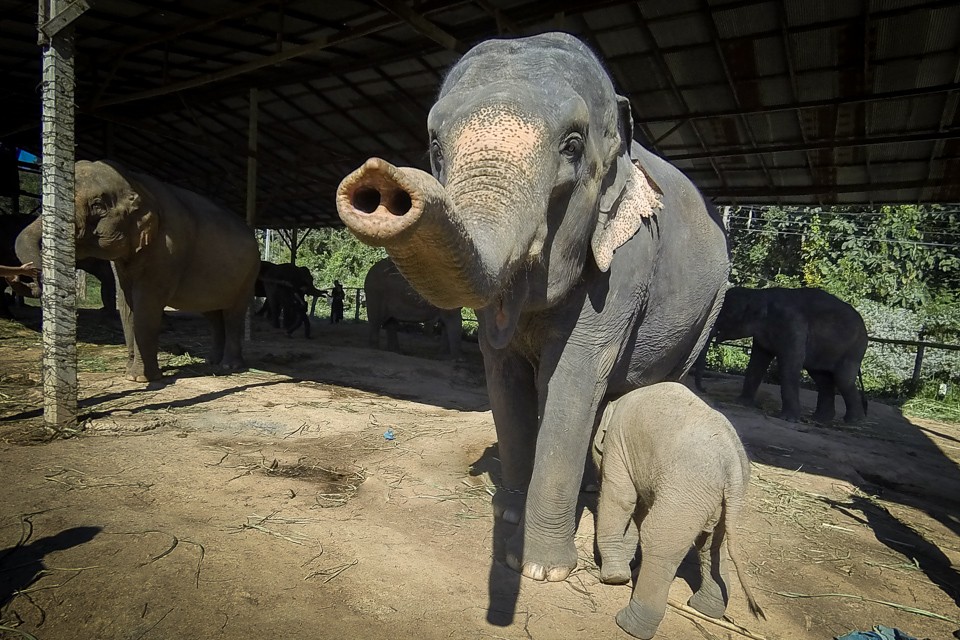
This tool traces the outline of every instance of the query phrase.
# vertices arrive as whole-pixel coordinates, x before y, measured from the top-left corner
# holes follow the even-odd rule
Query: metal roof
[[[259,89],[258,226],[339,226],[332,195],[341,178],[373,154],[399,164],[426,167],[425,117],[445,70],[471,45],[486,38],[562,30],[581,35],[605,60],[619,91],[631,97],[639,140],[680,167],[717,203],[809,204],[960,201],[960,2],[896,0],[679,0],[575,2],[560,0],[205,0],[88,0],[93,7],[76,21],[78,158],[110,157],[215,198],[241,213],[244,208],[248,98],[250,88]],[[38,153],[40,49],[37,43],[36,0],[0,0],[1,138]]]

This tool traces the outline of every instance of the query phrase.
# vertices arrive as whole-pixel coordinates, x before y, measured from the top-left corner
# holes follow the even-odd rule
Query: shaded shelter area
[[[425,117],[446,69],[469,47],[485,38],[564,30],[580,35],[603,57],[620,91],[631,98],[640,141],[679,166],[716,202],[805,204],[960,201],[960,6],[950,1],[870,0],[854,3],[753,0],[675,0],[575,2],[532,0],[447,0],[314,3],[306,0],[216,0],[202,3],[156,0],[96,0],[76,21],[77,157],[114,159],[219,200],[239,213],[244,210],[250,89],[259,90],[257,226],[283,227],[339,226],[332,195],[341,177],[374,154],[399,165],[426,166]],[[33,0],[0,1],[0,65],[6,97],[0,139],[39,153],[40,73],[36,4]]]

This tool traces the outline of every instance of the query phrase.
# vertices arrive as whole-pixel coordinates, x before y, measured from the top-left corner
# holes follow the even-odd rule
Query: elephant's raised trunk
[[[468,234],[443,186],[428,173],[412,168],[399,168],[379,158],[371,158],[342,181],[337,192],[337,207],[341,220],[364,243],[385,248],[400,270],[418,292],[431,303],[441,308],[484,307],[497,290],[496,276],[490,277],[476,266],[482,264],[477,246]]]

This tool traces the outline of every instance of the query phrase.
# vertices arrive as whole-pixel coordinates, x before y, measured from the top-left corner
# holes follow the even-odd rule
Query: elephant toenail
[[[546,576],[546,569],[541,565],[530,563],[526,563],[523,567],[522,575],[529,578],[539,581],[543,581]]]
[[[547,573],[546,578],[548,582],[557,582],[566,580],[566,579],[572,571],[566,567],[554,567]]]

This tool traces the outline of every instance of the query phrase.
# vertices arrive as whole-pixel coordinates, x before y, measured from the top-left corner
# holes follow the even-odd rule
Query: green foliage
[[[347,288],[353,287],[362,288],[364,279],[369,268],[375,263],[386,256],[386,252],[381,248],[371,247],[362,243],[345,228],[338,229],[322,229],[309,231],[298,251],[297,264],[308,267],[313,274],[316,286],[320,288],[330,288],[335,280],[339,280]],[[271,247],[271,261],[278,263],[289,262],[290,249],[281,241],[278,234],[274,234],[275,239]],[[264,244],[261,233],[260,244]]]
[[[746,368],[749,361],[749,354],[745,349],[740,346],[728,344],[713,344],[708,351],[707,356],[707,367],[712,370],[728,372],[742,373]],[[749,345],[749,340],[739,342],[745,345]]]
[[[958,309],[956,293],[960,288],[960,214],[935,206],[902,205],[862,211],[847,207],[828,210],[785,210],[776,207],[737,210],[730,214],[730,238],[733,263],[732,281],[745,286],[809,286],[822,288],[852,303],[864,299],[922,312],[931,311],[940,320]]]

